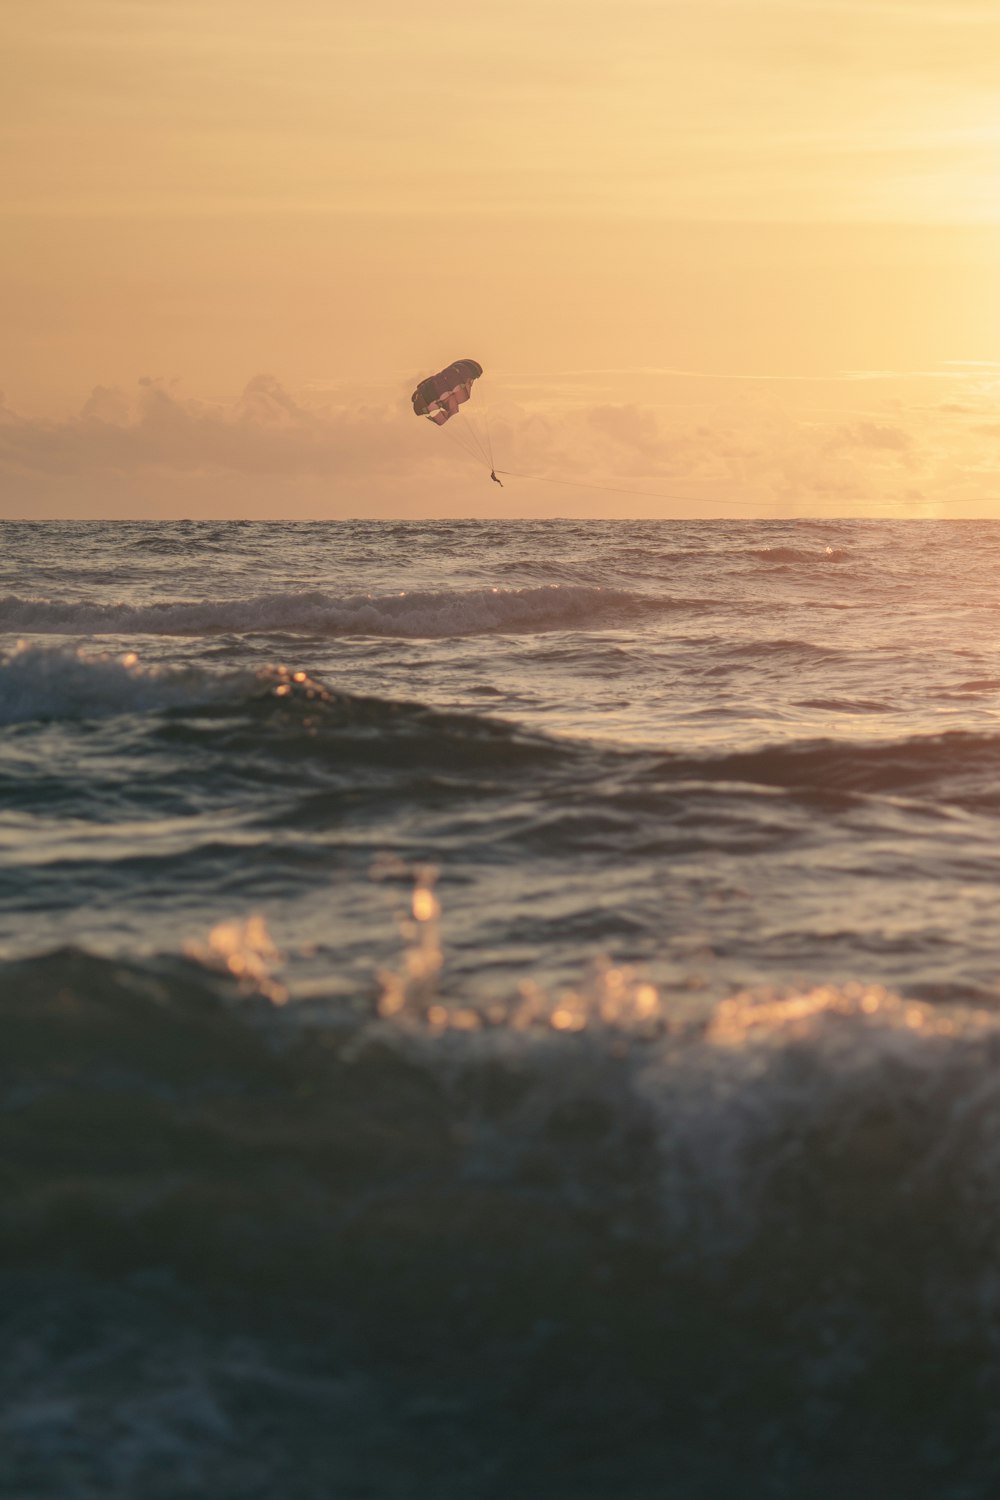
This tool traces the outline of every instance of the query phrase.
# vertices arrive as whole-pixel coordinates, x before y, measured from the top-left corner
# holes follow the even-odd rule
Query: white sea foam
[[[259,679],[256,674],[245,672],[211,673],[199,668],[142,666],[135,653],[97,654],[65,647],[46,646],[22,641],[0,661],[0,725],[43,719],[79,719],[194,705],[247,693]]]
[[[176,601],[137,606],[125,603],[57,602],[8,596],[0,601],[0,630],[31,634],[141,634],[166,635],[237,634],[256,632],[288,632],[315,635],[349,635],[437,637],[508,631],[521,632],[566,628],[665,607],[665,603],[625,591],[578,585],[550,585],[517,589],[497,587],[466,590],[419,590],[338,596],[318,591],[269,594],[234,600]]]

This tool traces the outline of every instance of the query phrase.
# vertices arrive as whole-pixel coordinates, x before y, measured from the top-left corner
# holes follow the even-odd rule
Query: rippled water
[[[1000,748],[996,572],[1000,526],[984,523],[335,523],[6,524],[0,564],[0,1000],[6,1023],[3,1319],[10,1344],[0,1477],[14,1494],[694,1496],[993,1495],[1000,1478],[997,1324],[1000,1015],[994,913]]]

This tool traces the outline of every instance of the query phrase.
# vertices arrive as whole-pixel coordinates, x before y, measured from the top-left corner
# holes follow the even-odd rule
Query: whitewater
[[[405,523],[7,523],[0,527],[0,1161],[0,1321],[9,1355],[0,1376],[0,1492],[26,1497],[197,1496],[685,1497],[992,1497],[1000,1483],[999,982],[995,910],[1000,803],[1000,522],[477,522]]]

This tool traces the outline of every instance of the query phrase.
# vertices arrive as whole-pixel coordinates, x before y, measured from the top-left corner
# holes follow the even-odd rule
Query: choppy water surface
[[[1000,1013],[994,915],[1000,780],[999,526],[981,523],[360,523],[4,525],[0,575],[0,988],[5,1272],[0,1307],[7,1333],[0,1480],[17,1495],[718,1496],[992,1496],[1000,1480],[997,1320]]]

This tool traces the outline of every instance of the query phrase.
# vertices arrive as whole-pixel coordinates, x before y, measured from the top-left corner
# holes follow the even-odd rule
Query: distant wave
[[[530,632],[582,627],[685,607],[682,601],[664,600],[623,590],[570,584],[531,587],[401,591],[394,593],[335,596],[320,591],[269,594],[234,600],[172,601],[143,606],[86,602],[64,603],[8,596],[0,600],[0,631],[65,635],[124,634],[185,635],[287,632],[319,636],[358,635],[438,638],[499,632]]]
[[[727,779],[789,790],[873,794],[924,794],[970,807],[992,807],[1000,803],[1000,736],[953,731],[934,735],[922,735],[881,743],[822,740],[764,746],[759,749],[712,758],[671,758],[667,764],[674,773],[683,768],[688,774],[712,780]]]
[[[803,549],[782,545],[754,549],[750,549],[749,555],[770,563],[804,562],[809,563],[829,563],[845,561],[851,556],[850,552],[846,549],[828,546],[821,551]]]
[[[836,697],[824,698],[819,698],[799,700],[796,706],[806,708],[818,709],[828,712],[862,715],[869,714],[884,714],[894,712],[894,705],[890,702]]]
[[[840,654],[835,645],[821,645],[812,641],[794,638],[776,638],[732,642],[719,640],[715,642],[719,655],[734,658],[745,658],[752,664],[766,663],[773,658],[810,658],[819,661],[827,660]]]

